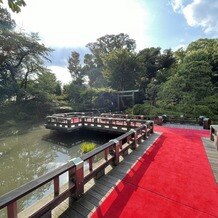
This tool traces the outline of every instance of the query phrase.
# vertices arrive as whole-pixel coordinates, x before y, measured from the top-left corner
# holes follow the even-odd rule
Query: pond
[[[80,147],[82,142],[94,142],[99,146],[118,136],[119,135],[99,132],[81,130],[81,131],[65,134],[45,129],[44,126],[32,126],[28,128],[10,130],[12,134],[3,136],[1,133],[0,142],[0,165],[1,169],[0,178],[0,196],[44,174],[64,164],[73,158],[81,155]],[[19,211],[25,208],[52,191],[52,185],[46,185],[19,201]],[[68,177],[64,174],[61,178],[61,184],[65,183]],[[0,210],[0,217],[5,217],[5,210]]]

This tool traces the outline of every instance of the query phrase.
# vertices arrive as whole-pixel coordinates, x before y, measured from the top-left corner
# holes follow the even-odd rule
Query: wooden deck
[[[203,143],[205,148],[206,153],[212,169],[216,182],[218,183],[218,152],[216,148],[215,143],[208,138],[202,138]]]
[[[132,153],[125,157],[125,160],[122,160],[119,165],[113,168],[111,167],[106,168],[106,175],[101,177],[97,180],[92,180],[85,185],[85,194],[80,199],[76,201],[71,199],[67,199],[63,202],[56,208],[52,212],[52,217],[57,218],[55,217],[68,218],[73,217],[77,218],[84,217],[89,217],[111,192],[119,181],[124,178],[124,177],[131,168],[144,153],[149,146],[160,136],[160,133],[154,133],[146,140]]]

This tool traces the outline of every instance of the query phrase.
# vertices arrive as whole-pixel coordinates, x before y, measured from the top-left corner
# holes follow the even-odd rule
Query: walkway
[[[161,127],[156,127],[154,130],[164,132],[161,136],[145,154],[139,159],[137,163],[111,193],[91,217],[218,217],[218,186],[215,180],[200,137],[209,137],[209,131],[201,130],[192,130]]]
[[[159,217],[218,217],[218,187],[206,153],[201,138],[209,137],[209,130],[198,130],[155,126],[155,131],[162,132],[161,136],[157,139],[158,134],[156,133],[139,147],[137,151],[126,157],[124,161],[116,167],[105,176],[104,176],[91,186],[85,188],[89,189],[82,198],[75,202],[71,203],[65,201],[62,206],[71,205],[61,217],[111,217],[136,217]],[[54,211],[53,216],[58,216],[57,211]]]

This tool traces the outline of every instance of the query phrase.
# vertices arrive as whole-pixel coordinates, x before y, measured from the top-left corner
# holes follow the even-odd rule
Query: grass
[[[96,144],[91,142],[85,142],[83,143],[82,143],[80,148],[81,148],[82,153],[88,153],[90,151],[94,150],[96,148]]]

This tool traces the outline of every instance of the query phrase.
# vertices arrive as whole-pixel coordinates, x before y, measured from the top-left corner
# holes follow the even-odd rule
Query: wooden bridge
[[[72,160],[64,165],[51,172],[16,189],[0,197],[0,209],[7,207],[7,215],[9,218],[24,217],[51,217],[51,211],[68,198],[78,199],[84,194],[84,186],[93,179],[97,179],[105,174],[105,169],[109,166],[115,166],[119,164],[121,160],[130,152],[133,151],[140,146],[141,142],[145,141],[154,131],[153,121],[148,121],[141,119],[108,118],[106,117],[74,116],[70,115],[56,115],[47,117],[45,125],[46,128],[65,132],[71,132],[83,128],[107,131],[115,131],[124,133],[123,135],[101,146],[90,152]],[[38,204],[28,210],[19,213],[17,207],[17,201],[23,197],[36,190],[42,186],[50,182],[53,182],[53,195],[41,200]],[[60,176],[68,171],[69,183],[60,188]],[[103,154],[103,158],[96,162],[94,162],[95,156],[101,153]],[[87,170],[84,165],[89,165]]]
[[[46,118],[45,128],[55,130],[63,132],[72,132],[78,130],[82,128],[100,131],[113,132],[117,132],[124,133],[132,129],[140,126],[144,124],[151,126],[153,123],[153,121],[147,120],[145,120],[143,116],[136,117],[129,117],[132,118],[142,118],[140,119],[132,119],[122,117],[120,115],[116,117],[101,116],[97,117],[89,116],[79,116],[65,115],[65,117],[62,113],[61,115],[57,115],[49,116]]]

